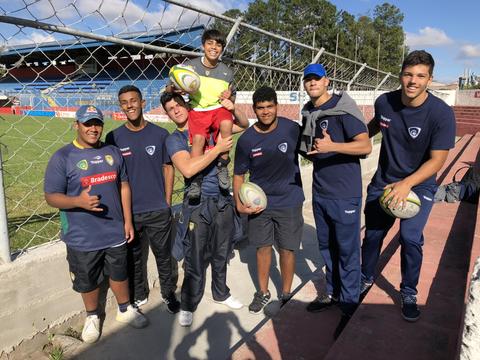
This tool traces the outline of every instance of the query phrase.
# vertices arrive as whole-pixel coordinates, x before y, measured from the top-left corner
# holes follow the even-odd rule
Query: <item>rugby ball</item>
[[[194,93],[199,90],[200,84],[200,78],[198,74],[190,67],[182,65],[174,65],[169,72],[169,77],[173,84],[180,90],[182,90],[188,93]]]
[[[267,199],[266,195],[262,189],[262,188],[255,184],[251,182],[246,182],[241,185],[239,192],[239,197],[241,201],[245,206],[256,207],[260,207],[264,210],[267,206]]]
[[[381,206],[384,211],[391,216],[402,219],[407,219],[413,217],[418,214],[421,206],[421,202],[419,198],[415,192],[411,191],[408,195],[406,200],[405,207],[398,206],[397,208],[393,209],[388,208],[388,203],[384,202],[385,197],[390,193],[391,189],[390,188],[385,190],[379,200]]]

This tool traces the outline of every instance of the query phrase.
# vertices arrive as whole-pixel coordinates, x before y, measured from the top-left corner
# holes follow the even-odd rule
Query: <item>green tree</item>
[[[357,18],[345,11],[338,11],[335,5],[326,0],[253,0],[244,12],[237,9],[228,10],[225,15],[235,18],[242,16],[245,22],[259,28],[308,45],[315,44],[316,49],[323,47],[331,53],[335,52],[338,33],[338,54],[376,68],[378,52],[380,49],[380,58],[379,65],[382,70],[397,73],[402,60],[402,50],[404,35],[402,25],[404,16],[396,6],[386,3],[375,6],[372,17],[363,14]],[[247,29],[243,28],[235,37],[233,42],[227,50],[228,55],[235,58],[267,65],[284,64],[288,62],[291,55],[298,67],[297,71],[309,62],[314,54],[312,51],[295,46],[290,47],[287,42],[262,35]],[[231,27],[230,23],[227,28],[225,23],[217,20],[214,25],[225,28],[226,34]]]
[[[402,61],[402,48],[404,44],[404,33],[402,25],[404,17],[399,8],[389,3],[384,3],[381,5],[377,5],[374,10],[373,25],[378,35],[380,35],[380,63],[383,69],[383,70],[391,72],[395,74],[399,72]]]

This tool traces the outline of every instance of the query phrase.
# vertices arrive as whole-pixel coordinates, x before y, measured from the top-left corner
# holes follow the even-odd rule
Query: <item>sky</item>
[[[329,0],[336,6],[338,11],[344,10],[357,17],[363,15],[373,16],[374,7],[386,1],[398,7],[404,15],[403,27],[406,34],[406,42],[410,49],[425,49],[432,54],[436,62],[434,77],[436,81],[447,83],[456,82],[466,69],[480,76],[480,0],[458,0],[454,1],[434,0]],[[98,33],[140,31],[152,26],[173,27],[178,26],[179,19],[186,24],[197,24],[204,19],[191,12],[185,12],[178,6],[164,6],[164,1],[154,0],[109,0],[105,1],[89,0],[0,0],[0,15],[8,15],[26,18],[34,18],[49,23],[62,23],[71,27]],[[5,45],[61,40],[63,36],[58,34],[53,35],[39,30],[25,29],[19,32],[17,27],[0,23],[0,48]],[[186,2],[220,14],[231,7],[246,9],[250,0],[186,0]],[[109,26],[105,27],[107,21]]]
[[[464,74],[465,69],[469,69],[477,75],[480,75],[480,0],[396,0],[383,1],[371,0],[330,0],[330,2],[337,6],[337,10],[344,10],[355,16],[364,15],[373,16],[374,6],[387,2],[399,8],[404,15],[403,27],[406,34],[406,42],[411,50],[423,49],[431,53],[436,63],[434,71],[434,81],[449,83],[458,81],[458,77]]]

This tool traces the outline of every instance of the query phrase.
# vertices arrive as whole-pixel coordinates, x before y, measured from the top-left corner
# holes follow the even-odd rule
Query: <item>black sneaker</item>
[[[420,315],[420,311],[417,306],[417,300],[415,295],[403,295],[403,293],[401,297],[402,303],[402,316],[406,321],[411,322],[415,322],[419,319]]]
[[[166,304],[168,312],[174,314],[180,311],[180,303],[177,299],[175,295],[175,293],[171,292],[167,297],[163,297],[162,301]]]
[[[312,312],[314,313],[323,311],[329,308],[334,305],[338,304],[338,299],[335,298],[330,295],[321,295],[323,296],[319,296],[313,301],[307,305],[306,309],[308,312]]]
[[[344,314],[342,314],[340,321],[336,328],[334,332],[334,338],[335,340],[339,337],[341,333],[344,329],[348,323],[351,318],[351,316]]]
[[[228,190],[230,187],[230,179],[227,165],[223,164],[219,162],[217,166],[217,171],[218,169],[217,175],[218,177],[219,187],[224,190]]]
[[[257,314],[261,313],[262,310],[269,301],[271,297],[270,291],[265,294],[264,294],[260,291],[259,291],[254,294],[254,298],[249,306],[249,312],[253,314]]]
[[[187,196],[189,200],[195,200],[200,198],[202,181],[202,176],[198,175],[197,175],[193,177],[188,190]]]
[[[372,287],[373,283],[374,282],[368,282],[363,280],[361,281],[360,290],[360,297],[365,297],[370,288]]]
[[[282,307],[292,298],[292,294],[290,293],[284,294],[286,293],[282,293],[279,297],[280,305]]]

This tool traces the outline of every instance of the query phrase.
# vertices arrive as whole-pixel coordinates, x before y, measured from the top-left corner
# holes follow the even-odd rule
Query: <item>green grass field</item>
[[[3,163],[3,169],[10,243],[12,251],[40,244],[58,238],[59,229],[58,212],[45,203],[43,195],[43,178],[45,169],[49,159],[54,152],[65,144],[73,140],[76,132],[72,129],[73,119],[38,117],[25,117],[10,115],[0,115],[0,140]],[[174,203],[181,202],[183,195],[183,178],[177,174],[175,185]],[[103,138],[111,130],[123,124],[122,122],[107,119],[105,123]],[[175,127],[173,123],[158,123],[172,133]]]

